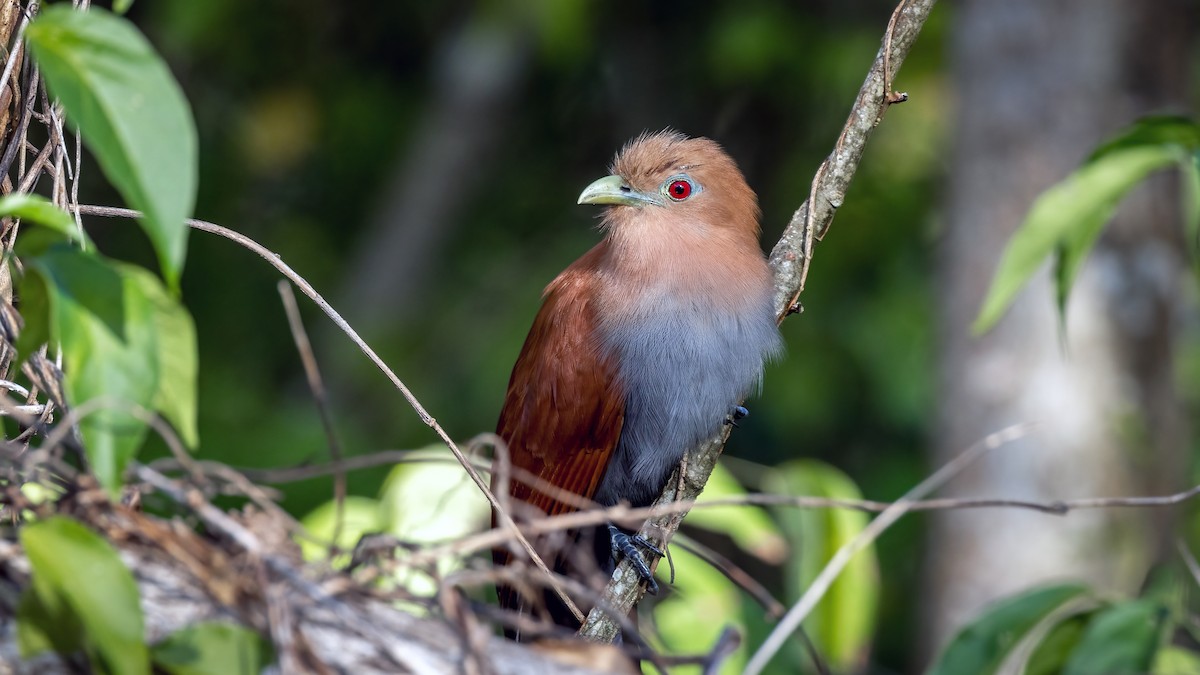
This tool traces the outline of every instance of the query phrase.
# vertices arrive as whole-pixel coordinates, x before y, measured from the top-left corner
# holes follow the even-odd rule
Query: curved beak
[[[620,205],[629,206],[661,205],[663,203],[656,197],[637,192],[628,185],[623,178],[617,175],[610,175],[595,181],[586,187],[578,198],[578,204]]]

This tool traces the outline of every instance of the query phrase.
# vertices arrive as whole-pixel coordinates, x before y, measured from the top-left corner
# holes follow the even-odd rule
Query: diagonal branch
[[[892,91],[891,82],[915,41],[936,0],[901,0],[892,16],[875,60],[869,71],[833,150],[816,172],[807,200],[796,211],[770,256],[770,263],[775,275],[775,303],[780,320],[797,310],[811,261],[814,242],[824,236],[841,204],[862,156],[870,134],[891,104],[905,100],[906,96]],[[721,433],[688,453],[679,480],[670,480],[656,504],[694,500],[702,490],[715,466],[730,432],[727,425]],[[639,577],[626,560],[618,566],[605,592],[603,604],[620,613],[627,613],[643,595]],[[618,625],[604,612],[593,610],[579,632],[582,636],[595,641],[614,641],[619,633]],[[650,519],[642,529],[642,535],[665,542],[677,530],[686,512],[678,511]]]

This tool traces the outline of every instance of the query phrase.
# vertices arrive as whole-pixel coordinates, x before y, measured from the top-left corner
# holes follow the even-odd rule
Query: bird
[[[577,204],[603,206],[599,227],[603,239],[550,282],[510,377],[497,428],[513,471],[501,471],[499,452],[493,468],[493,490],[505,490],[517,521],[576,511],[565,492],[607,507],[624,502],[634,507],[650,506],[688,450],[746,414],[740,403],[760,386],[764,364],[782,354],[783,345],[773,301],[772,274],[759,244],[760,212],[756,197],[733,159],[716,141],[668,130],[637,135],[616,154],[608,175],[585,187]],[[584,581],[606,581],[621,556],[629,557],[651,593],[658,589],[644,555],[662,555],[654,544],[614,524],[534,540],[534,547],[555,572]],[[581,624],[552,591],[534,597],[502,582],[497,591],[503,608],[544,618],[570,631]],[[506,547],[492,551],[495,565],[508,565],[516,554]],[[510,637],[521,639],[520,631],[508,630]]]

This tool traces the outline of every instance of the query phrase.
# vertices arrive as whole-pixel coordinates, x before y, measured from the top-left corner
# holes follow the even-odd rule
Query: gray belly
[[[768,300],[735,314],[708,307],[688,307],[673,311],[660,307],[641,319],[605,333],[606,344],[617,353],[627,398],[622,436],[594,499],[601,504],[612,505],[624,500],[636,507],[650,504],[660,493],[672,469],[679,464],[685,451],[717,432],[734,405],[759,386],[764,361],[781,351],[782,344]]]

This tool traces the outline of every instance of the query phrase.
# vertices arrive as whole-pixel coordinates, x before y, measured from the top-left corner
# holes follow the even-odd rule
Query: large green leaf
[[[101,168],[129,205],[144,212],[140,223],[149,236],[171,289],[177,288],[186,252],[187,227],[184,222],[193,209],[197,182],[197,143],[195,127],[187,102],[169,70],[142,34],[129,21],[97,8],[78,13],[63,3],[46,8],[26,31],[27,42],[51,92],[63,103],[68,119],[78,127]]]
[[[1172,145],[1126,147],[1105,153],[1041,195],[1022,224],[1007,245],[980,313],[972,329],[979,334],[992,327],[1008,309],[1018,292],[1052,254],[1059,254],[1057,277],[1060,306],[1084,258],[1117,205],[1127,192],[1150,173],[1180,160],[1180,148]]]
[[[195,330],[187,311],[163,288],[157,277],[140,267],[116,263],[61,243],[25,259],[26,273],[20,287],[27,324],[17,346],[25,356],[44,340],[61,347],[64,361],[64,394],[72,407],[93,406],[78,422],[91,467],[103,485],[114,492],[119,488],[122,471],[140,445],[147,429],[144,418],[135,408],[159,412],[177,428],[184,442],[193,447],[197,441],[196,423],[197,353]]]
[[[837,671],[854,671],[862,668],[874,626],[880,591],[878,564],[874,547],[868,547],[856,556],[832,585],[826,595],[803,624],[817,648]],[[787,536],[794,554],[789,558],[786,580],[789,597],[797,597],[813,581],[837,551],[859,533],[869,523],[866,513],[844,509],[797,509],[784,507],[774,511]],[[764,481],[763,487],[766,492],[843,499],[862,499],[857,487],[846,475],[830,465],[814,460],[795,460],[776,467]]]
[[[928,675],[957,675],[965,672],[974,675],[988,675],[997,672],[1011,654],[1013,649],[1040,624],[1072,603],[1078,602],[1089,596],[1088,587],[1078,584],[1066,584],[1036,589],[995,603],[973,622],[961,630],[952,640],[928,672]]]
[[[51,598],[52,604],[45,603],[31,584],[22,594],[16,610],[18,647],[23,658],[28,658],[49,651],[56,651],[61,654],[72,654],[84,648],[84,629],[77,615],[72,612],[68,606],[56,597]]]
[[[241,626],[226,623],[208,622],[198,624],[176,631],[152,648],[152,657],[156,667],[172,675],[255,675],[261,672],[270,659],[270,649],[258,634]]]
[[[116,553],[105,541],[79,523],[64,517],[57,516],[23,527],[19,537],[32,569],[32,586],[43,609],[53,616],[66,613],[76,618],[82,629],[85,648],[100,662],[106,672],[124,675],[137,675],[150,672],[148,651],[144,643],[143,621],[137,588],[133,578]],[[63,627],[48,627],[51,632]]]
[[[1092,620],[1063,671],[1063,675],[1098,675],[1148,672],[1159,648],[1164,642],[1169,609],[1154,600],[1143,599],[1116,604],[1099,614]]]
[[[149,410],[153,404],[159,377],[157,357],[158,351],[154,307],[132,276],[121,274],[138,268],[109,264],[99,258],[60,246],[26,262],[31,273],[42,275],[50,292],[50,336],[61,346],[64,362],[64,388],[68,402],[76,408],[95,400],[98,407],[78,421],[90,465],[103,486],[115,493],[120,484],[122,471],[143,440],[147,426],[132,413],[130,404]]]

